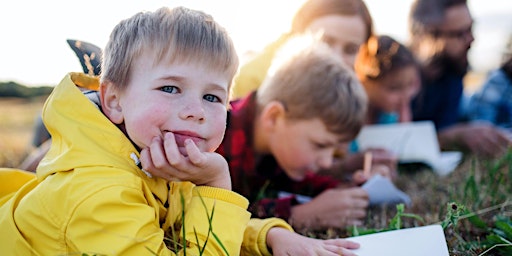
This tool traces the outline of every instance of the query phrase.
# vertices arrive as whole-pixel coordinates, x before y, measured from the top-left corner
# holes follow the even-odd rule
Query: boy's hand
[[[362,219],[366,216],[367,208],[369,204],[368,193],[360,187],[346,189],[328,189],[317,196],[307,203],[299,205],[293,207],[291,213],[290,222],[294,227],[305,228],[328,228],[332,227],[337,228],[345,228],[349,226],[362,224]]]
[[[364,170],[359,170],[354,173],[351,180],[352,184],[355,185],[359,186],[363,184],[375,175],[380,175],[389,179],[393,181],[395,177],[394,176],[392,172],[387,165],[377,164],[379,165],[373,165],[370,169],[369,173],[365,173]]]
[[[387,176],[393,180],[394,179],[398,176],[397,168],[398,166],[398,156],[394,153],[386,149],[380,148],[371,148],[367,150],[363,153],[363,157],[365,152],[371,152],[372,154],[372,166],[375,165],[384,165],[388,167],[388,174],[382,176]]]
[[[353,180],[355,172],[364,169],[364,157],[367,152],[372,152],[372,160],[371,162],[372,166],[380,166],[384,165],[387,167],[385,173],[380,173],[384,170],[380,167],[371,171],[382,174],[386,177],[390,177],[393,181],[398,175],[398,157],[392,152],[382,148],[370,148],[363,152],[359,152],[351,154],[347,154],[341,158],[336,158],[332,168],[328,170],[322,170],[320,174],[325,174],[330,175],[340,180],[340,181]]]
[[[275,256],[288,255],[300,256],[302,255],[306,256],[317,255],[333,255],[354,256],[357,255],[349,250],[359,248],[359,244],[354,242],[343,239],[330,239],[324,240],[311,238],[303,236],[283,228],[275,227],[269,230],[267,234],[267,245]]]
[[[149,147],[143,149],[140,154],[141,158],[142,167],[153,175],[171,181],[189,181],[197,185],[217,187],[231,190],[231,180],[227,162],[222,156],[217,153],[211,152],[201,152],[192,140],[185,140],[185,146],[187,157],[181,154],[173,134],[169,132],[166,133],[163,141],[160,137],[155,137]]]

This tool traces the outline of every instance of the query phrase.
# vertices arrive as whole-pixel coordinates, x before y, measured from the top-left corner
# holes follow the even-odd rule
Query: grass
[[[381,206],[370,208],[365,222],[362,227],[339,230],[332,229],[320,231],[304,230],[297,231],[308,236],[320,238],[347,237],[357,233],[361,234],[376,232],[382,232],[386,230],[436,224],[442,224],[445,228],[446,239],[451,256],[479,256],[512,255],[512,152],[499,159],[483,159],[470,155],[466,156],[460,166],[452,173],[445,177],[440,177],[431,171],[421,166],[414,166],[400,170],[400,175],[395,183],[397,187],[409,194],[412,200],[412,207]],[[40,99],[29,101],[13,99],[0,99],[0,138],[0,167],[17,167],[31,149],[30,144],[34,122],[41,109],[44,99]],[[211,233],[214,239],[216,234]]]
[[[32,136],[34,125],[37,115],[39,115],[46,98],[37,98],[30,100],[14,98],[0,98],[0,127],[0,167],[17,167],[28,153],[32,150],[31,145]]]
[[[456,170],[446,177],[440,177],[426,168],[419,166],[405,170],[401,170],[396,185],[411,196],[413,206],[409,208],[403,208],[392,206],[385,206],[371,207],[362,228],[352,228],[344,230],[308,231],[301,231],[301,233],[309,236],[323,238],[345,237],[360,234],[382,232],[387,230],[436,224],[440,224],[444,227],[446,239],[451,256],[512,255],[512,151],[499,159],[483,159],[472,156],[467,156]]]

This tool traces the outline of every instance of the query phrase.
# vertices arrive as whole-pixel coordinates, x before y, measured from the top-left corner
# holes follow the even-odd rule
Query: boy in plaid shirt
[[[223,141],[217,151],[227,159],[230,169],[234,190],[248,198],[251,202],[250,211],[257,217],[279,217],[287,220],[296,228],[311,228],[344,227],[354,224],[358,225],[366,214],[368,199],[366,192],[359,187],[339,188],[341,182],[329,176],[320,176],[315,172],[332,167],[335,149],[353,140],[364,123],[367,100],[364,90],[348,66],[322,42],[315,42],[297,50],[297,43],[292,43],[282,50],[279,57],[272,65],[276,72],[271,72],[263,84],[258,90],[243,98],[231,102],[226,133]],[[300,204],[301,199],[298,195],[313,197],[311,201]]]

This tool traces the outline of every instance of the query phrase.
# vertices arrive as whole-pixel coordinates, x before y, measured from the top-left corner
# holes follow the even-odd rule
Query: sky
[[[0,82],[12,81],[29,86],[56,85],[69,72],[82,70],[77,57],[66,42],[67,38],[90,42],[103,48],[113,27],[121,20],[127,18],[140,11],[153,11],[162,6],[176,6],[181,5],[194,9],[202,10],[212,15],[216,21],[226,28],[232,37],[242,61],[246,52],[259,50],[275,39],[283,32],[288,30],[293,14],[305,0],[126,0],[120,1],[114,0],[18,0],[14,1],[1,1],[0,6]],[[508,37],[512,32],[512,0],[467,0],[475,22],[474,31],[476,39],[470,52],[470,60],[475,71],[484,72],[498,66]],[[373,18],[377,33],[390,35],[403,42],[407,41],[407,15],[412,0],[365,0]]]

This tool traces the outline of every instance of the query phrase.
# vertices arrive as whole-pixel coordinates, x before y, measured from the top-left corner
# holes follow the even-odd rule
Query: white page
[[[403,203],[408,206],[412,205],[411,204],[411,199],[407,194],[400,190],[388,179],[379,174],[375,175],[362,185],[362,188],[368,193],[370,205],[389,204],[394,204]]]
[[[440,159],[435,163],[433,168],[436,173],[441,176],[443,176],[447,175],[453,171],[459,164],[461,161],[463,156],[462,152],[456,151],[442,151],[441,154]]]
[[[414,122],[390,124],[365,125],[357,136],[356,140],[361,151],[373,147],[378,147],[385,148],[396,154],[402,162],[423,162],[430,165],[434,161],[439,158],[440,151],[437,139],[435,128],[431,121],[423,121],[419,122]]]
[[[347,238],[345,239],[360,243],[360,248],[352,251],[359,256],[434,256],[449,256],[449,253],[443,229],[440,225],[430,225],[426,226],[396,230]]]
[[[361,151],[371,148],[384,148],[396,154],[401,163],[410,163],[419,162],[429,165],[438,175],[445,175],[453,171],[459,163],[462,157],[461,152],[451,152],[446,154],[440,151],[434,124],[430,121],[413,122],[390,124],[365,125],[357,136],[356,141]]]

